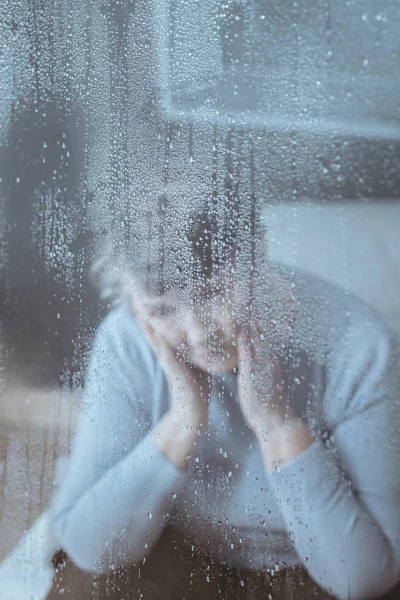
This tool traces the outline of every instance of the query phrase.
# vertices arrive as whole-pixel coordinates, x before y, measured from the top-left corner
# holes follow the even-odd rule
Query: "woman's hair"
[[[201,293],[201,288],[217,286],[221,279],[220,275],[231,272],[235,258],[241,249],[237,234],[239,219],[243,228],[243,219],[239,218],[234,202],[226,203],[224,215],[219,214],[215,208],[211,209],[201,205],[197,212],[186,210],[181,198],[179,202],[169,189],[154,197],[144,195],[145,207],[133,209],[136,197],[131,196],[131,203],[124,203],[129,214],[129,208],[136,217],[130,221],[125,217],[116,222],[98,238],[97,245],[99,249],[91,270],[92,279],[99,289],[101,299],[110,304],[120,303],[127,294],[133,278],[142,282],[152,294],[162,294],[171,289],[178,289],[190,286]]]
[[[101,298],[110,305],[128,303],[133,279],[140,280],[151,294],[161,295],[169,291],[189,288],[192,301],[198,302],[206,290],[206,296],[221,291],[221,286],[234,286],[234,311],[236,324],[255,323],[259,332],[268,332],[269,345],[282,352],[282,340],[286,338],[287,323],[291,322],[291,287],[284,283],[266,259],[265,226],[257,216],[253,202],[244,200],[241,205],[228,196],[218,203],[197,204],[199,210],[193,210],[193,197],[184,196],[169,187],[165,192],[156,194],[131,192],[120,205],[124,207],[124,214],[116,219],[97,239],[98,253],[91,270],[92,278],[99,289]],[[182,298],[188,298],[187,294],[182,294]]]

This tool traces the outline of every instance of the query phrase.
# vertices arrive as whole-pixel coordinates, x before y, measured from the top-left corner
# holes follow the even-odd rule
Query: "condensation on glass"
[[[373,1],[181,0],[4,0],[1,10],[0,393],[0,587],[8,598],[122,598],[262,598],[355,597],[383,594],[397,583],[400,568],[399,491],[397,340],[400,329],[399,293],[400,89],[400,5],[397,0]]]

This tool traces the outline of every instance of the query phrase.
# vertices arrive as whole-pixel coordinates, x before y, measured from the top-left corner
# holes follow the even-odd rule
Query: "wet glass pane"
[[[400,175],[400,4],[397,0],[373,1],[287,0],[4,0],[1,7],[0,351],[0,600],[110,599],[327,599],[398,598],[400,577],[399,440],[400,411],[399,348],[400,320]]]

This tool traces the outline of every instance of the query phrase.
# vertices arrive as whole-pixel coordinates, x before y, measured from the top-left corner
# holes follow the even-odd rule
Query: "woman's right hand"
[[[188,461],[194,450],[200,435],[207,426],[209,402],[209,383],[208,374],[186,361],[183,355],[170,346],[160,333],[159,333],[147,322],[145,316],[137,309],[132,313],[160,363],[172,392],[172,406],[155,428],[155,439],[163,453],[178,467],[186,466]]]

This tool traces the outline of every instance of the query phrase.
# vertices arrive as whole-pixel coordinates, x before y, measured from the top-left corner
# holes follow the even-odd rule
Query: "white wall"
[[[392,200],[367,203],[357,202],[324,205],[320,204],[306,204],[269,206],[265,209],[264,216],[268,232],[269,251],[271,258],[290,266],[299,267],[324,277],[354,292],[374,306],[400,334],[400,202]]]

